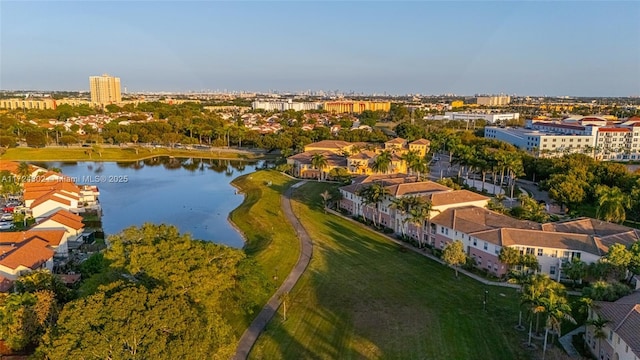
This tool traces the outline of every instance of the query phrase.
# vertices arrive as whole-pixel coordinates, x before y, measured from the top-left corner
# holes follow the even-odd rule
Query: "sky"
[[[584,1],[442,1],[387,2],[383,1],[258,1],[180,1],[83,1],[14,1],[0,0],[0,90],[89,90],[89,76],[106,73],[120,77],[128,92],[225,90],[232,91],[292,91],[319,90],[363,93],[414,94],[499,94],[570,96],[640,96],[640,2]]]

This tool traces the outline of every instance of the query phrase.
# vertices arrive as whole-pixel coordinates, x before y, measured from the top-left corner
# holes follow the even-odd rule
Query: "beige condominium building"
[[[93,76],[89,77],[91,97],[91,102],[97,104],[102,105],[117,104],[122,102],[121,95],[121,91],[120,78],[111,76],[104,74],[100,76]]]

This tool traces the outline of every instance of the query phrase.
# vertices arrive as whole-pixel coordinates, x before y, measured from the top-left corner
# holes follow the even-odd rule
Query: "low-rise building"
[[[610,246],[614,244],[629,246],[640,239],[640,230],[589,218],[580,218],[567,221],[542,224],[530,221],[520,220],[486,209],[489,198],[466,190],[454,190],[430,181],[419,181],[414,177],[401,174],[389,175],[364,176],[356,178],[352,184],[340,188],[341,196],[338,207],[354,216],[360,216],[392,229],[395,233],[409,236],[422,243],[440,249],[457,240],[461,241],[468,256],[475,261],[475,266],[497,277],[503,277],[509,269],[498,260],[502,247],[512,247],[524,254],[534,255],[539,263],[539,270],[557,280],[564,279],[561,266],[574,259],[579,259],[587,264],[596,262],[607,253]],[[394,204],[398,198],[413,196],[431,204],[431,211],[423,217],[422,221],[416,221],[413,215],[398,209]],[[367,204],[360,192],[373,184],[381,184],[387,195],[376,204]]]
[[[585,339],[589,349],[598,360],[636,360],[640,359],[640,292],[636,292],[613,302],[598,301],[594,303],[589,312],[589,320],[605,320],[602,328],[598,330],[593,324],[587,325]],[[599,332],[603,337],[597,335]]]

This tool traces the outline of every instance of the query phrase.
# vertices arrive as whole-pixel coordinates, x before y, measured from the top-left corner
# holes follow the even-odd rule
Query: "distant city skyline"
[[[290,2],[31,2],[3,1],[0,16],[1,45],[0,90],[57,90],[88,91],[87,77],[107,73],[120,78],[122,87],[131,92],[157,91],[182,92],[210,89],[267,92],[271,90],[295,92],[339,89],[343,92],[390,94],[506,94],[564,96],[640,96],[640,2]]]

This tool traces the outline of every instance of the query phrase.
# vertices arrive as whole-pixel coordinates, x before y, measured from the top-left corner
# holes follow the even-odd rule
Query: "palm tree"
[[[596,194],[598,198],[598,205],[596,217],[606,221],[622,223],[626,218],[626,213],[625,209],[629,209],[631,206],[631,201],[629,196],[625,194],[617,187],[613,187],[611,188],[605,185],[599,185],[596,189]]]
[[[415,226],[417,230],[418,243],[420,248],[423,247],[423,232],[421,233],[422,226],[425,219],[429,217],[429,213],[431,210],[431,203],[421,200],[421,198],[415,198],[419,199],[415,204],[411,204],[409,212],[409,222]]]
[[[26,182],[25,180],[31,175],[31,169],[29,164],[25,162],[20,162],[17,168],[17,174],[19,178],[21,183]]]
[[[326,214],[327,205],[327,203],[331,198],[331,194],[327,191],[329,190],[325,190],[324,192],[320,194],[323,200],[323,207]]]
[[[545,328],[545,333],[543,349],[543,360],[545,355],[547,343],[547,338],[549,330],[555,331],[560,338],[561,334],[561,325],[563,320],[565,320],[575,324],[576,323],[575,319],[571,316],[571,308],[565,296],[556,293],[552,291],[547,294],[547,296],[543,297],[541,302],[547,314],[547,320]]]
[[[374,206],[374,215],[371,217],[375,228],[377,226],[375,218],[375,214],[378,214],[379,220],[381,220],[381,212],[379,208],[380,203],[384,200],[385,196],[389,194],[387,189],[383,185],[379,183],[375,183],[370,186],[364,189],[359,192],[359,196],[363,198],[364,206]]]
[[[316,153],[312,155],[311,164],[314,169],[315,169],[319,170],[318,179],[319,180],[321,180],[322,176],[323,170],[327,165],[327,160],[323,153]]]
[[[408,169],[412,170],[411,165],[420,159],[420,158],[419,154],[415,151],[409,151],[403,154],[402,154],[400,158],[404,161]]]
[[[400,198],[395,198],[391,200],[391,205],[389,206],[395,210],[395,217],[397,223],[398,218],[401,218],[401,232],[403,239],[405,236],[405,226],[409,219],[406,215],[410,209],[409,205],[410,203],[410,197],[398,197]]]
[[[385,173],[388,171],[391,164],[392,159],[392,155],[390,151],[386,150],[380,153],[374,160],[372,167],[373,170],[378,173]]]
[[[599,315],[595,315],[595,318],[588,320],[587,324],[594,327],[593,335],[594,339],[598,339],[598,344],[596,353],[600,355],[601,347],[601,340],[606,338],[606,334],[603,328],[610,322],[604,318],[600,317]]]

